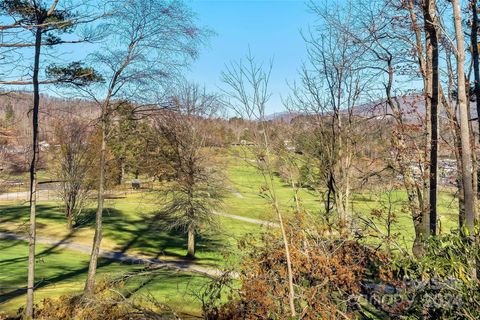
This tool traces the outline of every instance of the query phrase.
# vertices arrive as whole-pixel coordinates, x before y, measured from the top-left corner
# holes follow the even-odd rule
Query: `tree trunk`
[[[478,42],[478,19],[477,4],[477,0],[471,0],[472,14],[472,18],[471,39],[472,55],[474,75],[474,88],[476,100],[477,118],[478,123],[480,129],[480,72]],[[477,197],[479,197],[478,190],[477,186]],[[477,170],[477,178],[480,174]],[[480,168],[477,168],[478,171]]]
[[[462,172],[462,167],[460,129],[459,130],[458,120],[452,107],[451,108],[452,103],[447,100],[443,94],[442,96],[442,103],[446,112],[447,117],[449,121],[449,126],[451,134],[453,138],[454,142],[453,150],[455,155],[457,171],[457,177],[456,182],[458,190],[459,212],[458,220],[460,229],[465,225],[465,203],[463,185],[462,176],[458,173]]]
[[[295,182],[293,176],[291,168],[289,171],[290,177],[290,181],[292,190],[294,193],[294,199],[296,211],[296,213],[299,213],[301,210],[300,205],[300,201],[298,191],[298,187]]]
[[[462,170],[461,145],[460,130],[458,125],[458,121],[451,107],[446,108],[448,104],[444,102],[445,109],[447,112],[447,116],[451,124],[450,129],[452,135],[454,139],[454,152],[456,160],[457,176],[456,182],[458,191],[459,211],[458,220],[460,229],[465,226],[465,201],[462,177],[460,173]]]
[[[70,191],[66,197],[65,202],[65,214],[67,221],[67,229],[72,232],[73,226],[73,219],[75,202],[73,192],[73,190],[70,190]]]
[[[424,2],[424,15],[427,52],[427,83],[429,87],[426,91],[430,109],[430,119],[426,119],[430,124],[427,129],[430,140],[426,143],[430,143],[429,154],[430,152],[429,170],[429,214],[428,218],[429,224],[429,233],[436,236],[437,228],[437,179],[438,139],[438,113],[439,91],[439,74],[438,69],[439,57],[437,31],[435,26],[436,20],[436,0],[429,0]]]
[[[276,200],[276,195],[275,197],[274,204],[274,208],[277,214],[282,235],[282,238],[284,246],[287,266],[288,281],[289,291],[289,302],[292,319],[296,317],[295,300],[295,294],[293,280],[293,274],[291,258],[288,240],[287,235],[284,224],[282,215],[279,209],[278,204]]]
[[[415,238],[412,250],[416,256],[422,255],[424,251],[422,242],[429,234],[429,222],[430,218],[427,201],[423,200],[426,198],[426,183],[423,181],[423,190],[420,190],[411,171],[408,163],[401,163],[400,167],[404,169],[404,184],[407,191],[409,202],[409,207],[411,212],[415,230]],[[415,11],[416,1],[410,0],[407,2],[412,28],[415,35],[415,47],[419,66],[419,70],[422,75],[425,93],[426,113],[427,124],[425,146],[425,161],[427,161],[428,150],[431,139],[431,128],[430,124],[431,114],[431,82],[432,78],[431,63],[429,68],[424,58],[421,32]],[[404,126],[402,116],[402,110],[397,108],[399,115],[398,121],[400,126],[400,134],[398,141],[400,147],[399,152],[402,152],[402,146],[404,142],[405,133],[403,131]],[[387,95],[393,110],[391,94],[391,88],[393,81],[393,68],[389,60],[389,85],[387,89]],[[402,154],[399,158],[403,161],[409,161]],[[430,58],[434,55],[430,50]],[[430,170],[426,169],[427,173]],[[425,14],[425,7],[423,9]]]
[[[459,123],[458,118],[453,106],[455,104],[452,98],[453,97],[454,83],[454,74],[451,61],[451,51],[446,51],[446,56],[448,83],[447,81],[448,91],[448,100],[443,91],[441,93],[442,103],[449,121],[449,128],[454,141],[454,145],[453,147],[456,160],[457,174],[456,182],[458,190],[459,211],[458,220],[460,230],[465,226],[465,200],[464,196],[463,183],[460,172],[462,172],[461,143]]]
[[[343,187],[338,187],[337,185],[337,188],[334,193],[335,197],[335,206],[338,217],[338,225],[341,233],[343,233],[347,231],[347,226],[348,222],[347,217],[346,196],[345,191]]]
[[[473,194],[476,196],[477,200],[479,195],[478,192],[478,169],[476,151],[475,153],[476,147],[475,137],[474,134],[473,121],[469,121],[470,142],[472,153],[471,151],[472,161],[472,180]],[[467,98],[467,114],[471,116],[471,109],[469,99]],[[468,92],[467,97],[469,97],[471,95]]]
[[[121,160],[121,165],[120,180],[119,178],[120,185],[122,185],[123,186],[125,182],[124,179],[125,181],[125,164],[124,160]]]
[[[463,184],[465,203],[465,224],[471,235],[474,233],[475,215],[475,196],[473,190],[472,161],[471,153],[468,110],[467,105],[468,102],[466,94],[465,83],[465,71],[464,67],[465,61],[464,39],[463,35],[461,14],[459,2],[458,0],[452,0],[457,48],[457,65],[458,97],[460,121],[461,154],[462,162],[462,172],[461,172]]]
[[[188,228],[188,240],[187,257],[191,258],[195,258],[195,229],[192,223],[190,225]]]
[[[67,229],[71,232],[73,229],[73,218],[72,213],[69,213],[67,217]]]
[[[412,249],[413,254],[418,257],[424,255],[423,241],[428,234],[428,227],[424,220],[428,214],[425,214],[425,209],[424,196],[419,185],[416,181],[412,170],[410,164],[409,152],[406,139],[408,133],[404,131],[406,127],[403,118],[403,111],[400,107],[399,103],[392,95],[392,89],[394,77],[394,73],[391,58],[387,62],[389,71],[388,76],[388,84],[385,86],[387,99],[386,101],[391,110],[396,122],[396,128],[392,135],[392,146],[396,152],[396,161],[399,171],[403,178],[403,184],[407,193],[408,205],[414,226],[415,237]],[[416,17],[413,11],[413,4],[411,3],[411,14],[412,24],[417,31]],[[424,65],[423,60],[419,57],[420,68],[423,75]],[[418,50],[421,52],[421,46]]]
[[[106,133],[107,103],[102,107],[101,126],[102,136],[100,158],[100,172],[98,193],[97,200],[98,201],[97,206],[96,216],[95,231],[91,254],[90,259],[88,272],[84,290],[84,295],[90,295],[94,294],[95,280],[98,259],[102,236],[102,227],[104,199],[105,175],[106,153]]]
[[[30,167],[30,212],[29,235],[28,239],[29,241],[27,286],[27,299],[25,311],[25,318],[29,319],[33,318],[34,295],[35,275],[35,252],[36,230],[36,211],[37,173],[37,163],[39,154],[38,133],[38,121],[40,97],[39,92],[39,76],[40,54],[43,29],[37,27],[35,35],[35,52],[34,59],[33,82],[33,88],[34,94],[32,118],[32,132],[33,136],[32,145],[32,157]]]

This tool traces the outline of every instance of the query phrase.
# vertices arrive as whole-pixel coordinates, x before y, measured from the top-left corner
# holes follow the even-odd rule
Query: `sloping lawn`
[[[88,255],[70,250],[55,248],[43,245],[37,245],[36,284],[37,288],[35,298],[36,304],[41,303],[42,299],[48,297],[56,297],[66,294],[76,294],[82,291],[88,268]],[[200,311],[200,302],[192,296],[192,292],[200,290],[207,280],[203,276],[176,271],[158,270],[146,277],[138,277],[126,284],[122,291],[126,294],[132,294],[136,295],[145,294],[149,295],[168,305],[179,312],[199,315]],[[25,303],[27,260],[28,245],[23,241],[3,240],[0,243],[0,311],[6,313],[13,313]],[[97,281],[118,277],[127,272],[133,272],[143,270],[143,266],[122,264],[109,260],[101,259],[99,263]]]

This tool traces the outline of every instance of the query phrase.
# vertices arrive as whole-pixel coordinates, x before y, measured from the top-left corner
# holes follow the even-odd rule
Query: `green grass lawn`
[[[43,245],[37,245],[36,284],[36,302],[41,303],[42,299],[48,297],[57,297],[64,294],[80,293],[83,288],[88,268],[88,255],[64,249],[54,248]],[[200,303],[191,293],[197,291],[206,283],[207,279],[199,275],[163,270],[157,270],[148,276],[135,278],[127,283],[122,290],[125,294],[144,295],[152,296],[161,302],[167,304],[176,311],[186,313],[199,315],[200,311]],[[27,244],[22,241],[5,240],[0,242],[1,259],[0,264],[0,312],[12,313],[25,303],[25,294],[27,259]],[[113,279],[127,272],[133,272],[142,270],[142,266],[136,265],[121,264],[110,260],[100,259],[98,270],[98,282],[103,278]]]
[[[2,192],[24,192],[29,190],[29,182],[30,176],[29,172],[21,172],[23,173],[4,174],[0,174],[0,187]],[[37,178],[39,182],[51,180],[51,173],[45,170],[39,170],[37,173]],[[17,181],[23,183],[18,185],[10,185],[4,181]]]
[[[145,190],[141,192],[126,192],[123,197],[107,200],[104,216],[104,237],[102,241],[102,248],[136,255],[166,259],[180,259],[186,254],[186,235],[179,230],[167,230],[163,219],[155,214],[163,204],[157,193]],[[252,163],[225,151],[221,155],[226,165],[226,173],[229,192],[226,196],[222,211],[231,214],[265,220],[276,221],[269,200],[263,197],[259,189],[266,183]],[[37,298],[68,293],[79,292],[82,288],[86,270],[88,255],[66,250],[49,250],[48,246],[38,245],[37,278],[40,282]],[[263,227],[255,224],[219,216],[219,229],[204,231],[197,241],[198,264],[220,267],[237,263],[239,256],[236,242],[248,233],[258,234]],[[24,242],[12,241],[1,241],[0,246],[0,310],[13,311],[24,304],[24,294],[22,290],[26,281],[26,260],[27,248]],[[85,211],[84,217],[71,233],[66,227],[66,222],[59,202],[41,202],[38,206],[38,235],[55,239],[90,245],[93,237],[94,203]],[[184,299],[192,299],[188,291],[199,286],[200,276],[162,271],[138,291],[150,293],[172,306],[177,306],[185,312],[199,313],[199,305]],[[406,248],[410,248],[413,238],[413,224],[408,211],[402,210],[406,197],[405,191],[395,190],[391,193],[392,206],[397,216],[393,231]],[[28,220],[28,206],[21,203],[5,202],[0,204],[0,231],[25,233]],[[351,211],[357,216],[370,217],[369,212],[387,202],[387,192],[356,192],[352,194]],[[439,192],[439,215],[442,231],[446,232],[456,226],[457,202],[451,192]],[[274,183],[280,206],[285,215],[292,217],[294,204],[293,193],[290,187],[278,177],[274,177]],[[300,196],[303,206],[311,215],[319,215],[323,208],[319,195],[308,189],[300,189]],[[141,267],[124,265],[110,261],[102,260],[99,270],[101,275],[118,275]],[[383,231],[383,226],[377,221]],[[139,278],[138,283],[144,282]]]
[[[102,242],[102,248],[132,254],[157,258],[170,259],[176,259],[185,257],[187,244],[185,234],[179,230],[168,230],[162,219],[156,216],[154,208],[143,205],[128,203],[125,198],[121,200],[108,200],[104,215],[104,238]],[[262,227],[228,218],[219,217],[219,228],[214,230],[207,230],[197,237],[198,263],[218,265],[224,262],[225,255],[235,252],[237,240],[247,233],[259,231]],[[72,231],[67,230],[60,203],[50,202],[41,202],[37,209],[37,225],[38,235],[65,241],[90,245],[93,237],[94,209],[87,210],[84,220]],[[0,231],[25,232],[28,220],[29,207],[21,204],[1,204],[0,209]]]
[[[227,180],[233,192],[227,195],[224,210],[229,213],[247,217],[268,220],[272,220],[276,219],[271,209],[270,201],[261,195],[261,187],[265,185],[265,180],[254,165],[246,159],[230,155],[227,164]],[[276,194],[280,205],[286,213],[292,210],[295,206],[292,188],[278,177],[274,175],[274,185]],[[321,205],[319,198],[313,191],[303,188],[301,188],[299,195],[303,205],[308,209],[314,210],[319,208]]]
[[[228,195],[225,207],[226,212],[247,217],[276,221],[268,201],[261,196],[260,187],[265,184],[264,179],[250,160],[238,151],[229,153],[227,164],[227,176],[233,192]],[[396,215],[396,221],[393,227],[393,232],[398,233],[408,248],[412,244],[414,234],[412,218],[405,206],[407,199],[406,191],[400,190],[392,190],[391,195],[392,207]],[[352,193],[350,204],[350,212],[355,215],[369,218],[371,210],[380,208],[383,204],[388,205],[388,193],[384,191],[357,190]],[[438,217],[440,221],[439,226],[442,232],[447,232],[458,225],[458,201],[451,190],[441,190],[438,194]],[[279,202],[284,214],[288,216],[292,214],[294,206],[294,200],[292,188],[278,177],[274,176],[274,185]],[[299,194],[303,206],[311,215],[320,215],[324,208],[319,195],[309,189],[301,188]],[[383,226],[379,225],[380,229],[385,229]]]

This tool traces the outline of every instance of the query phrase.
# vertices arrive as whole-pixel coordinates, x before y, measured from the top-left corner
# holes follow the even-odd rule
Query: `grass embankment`
[[[126,194],[125,198],[106,200],[106,207],[104,215],[104,237],[102,243],[102,249],[161,259],[182,259],[186,252],[186,238],[182,231],[165,229],[162,219],[155,214],[162,203],[153,193],[144,192]],[[36,302],[45,297],[58,296],[65,293],[75,293],[81,291],[87,270],[88,255],[71,250],[38,244],[37,248],[38,256],[37,273],[38,286]],[[236,261],[237,240],[247,233],[260,232],[261,226],[225,217],[219,217],[219,229],[206,232],[198,238],[196,263],[216,268]],[[24,288],[26,281],[27,247],[24,241],[2,241],[0,249],[0,264],[2,271],[0,282],[0,311],[13,312],[25,303],[25,292]],[[199,314],[201,305],[190,294],[207,280],[200,275],[182,274],[171,271],[158,272],[138,293],[148,293],[181,312]],[[37,207],[37,220],[38,236],[73,243],[90,245],[93,237],[94,204],[85,211],[84,217],[72,232],[67,230],[60,202],[42,202]],[[0,204],[0,231],[16,232],[22,234],[26,233],[29,211],[28,204],[11,201]],[[100,277],[118,275],[128,271],[133,271],[142,267],[122,264],[102,259],[99,269]]]

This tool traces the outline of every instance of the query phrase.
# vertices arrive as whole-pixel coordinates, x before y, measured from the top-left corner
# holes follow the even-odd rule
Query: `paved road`
[[[19,201],[28,201],[29,199],[29,191],[22,191],[18,192],[14,192],[4,193],[0,194],[0,201],[18,200]],[[37,192],[37,200],[45,201],[58,199],[58,195],[57,197],[55,190],[40,190],[38,191]]]
[[[214,277],[222,274],[221,270],[211,267],[201,266],[185,260],[169,260],[151,259],[127,254],[120,252],[104,250],[100,250],[100,256],[106,258],[125,263],[138,264],[148,264],[162,266],[169,269],[186,272],[198,273]],[[49,245],[56,247],[69,249],[81,252],[87,254],[91,254],[91,246],[65,241],[61,241],[45,237],[37,236],[36,242],[39,243]],[[17,240],[28,241],[27,236],[13,233],[0,232],[0,240]]]

